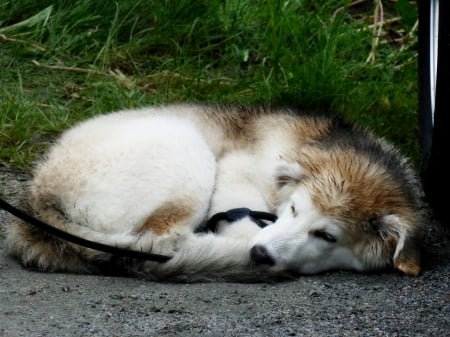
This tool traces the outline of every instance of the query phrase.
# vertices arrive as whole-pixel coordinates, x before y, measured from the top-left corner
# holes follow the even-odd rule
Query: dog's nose
[[[265,247],[261,245],[256,245],[251,248],[250,253],[251,259],[258,264],[272,265],[276,264],[273,258]]]

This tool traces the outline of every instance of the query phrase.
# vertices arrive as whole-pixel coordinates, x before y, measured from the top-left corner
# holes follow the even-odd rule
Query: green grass
[[[384,24],[373,62],[367,62],[372,46],[374,2],[369,0],[346,7],[351,2],[342,0],[310,1],[199,0],[119,1],[115,2],[98,0],[68,1],[0,0],[0,165],[27,169],[61,131],[76,122],[91,116],[118,109],[170,102],[237,102],[247,104],[279,104],[331,111],[370,128],[398,145],[403,152],[417,162],[419,154],[417,132],[417,35],[413,28],[417,15],[416,5],[405,0],[383,1],[384,19],[395,19]]]

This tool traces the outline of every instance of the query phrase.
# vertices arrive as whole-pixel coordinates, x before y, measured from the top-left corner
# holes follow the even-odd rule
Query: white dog
[[[23,205],[38,218],[59,228],[93,241],[171,256],[165,263],[131,261],[69,243],[42,232],[21,221],[16,221],[10,228],[7,241],[11,253],[18,257],[24,265],[50,271],[85,272],[102,272],[123,268],[151,279],[195,280],[204,276],[218,278],[262,279],[287,272],[309,274],[338,269],[368,271],[392,266],[411,276],[420,274],[420,256],[417,241],[423,221],[420,185],[407,161],[391,145],[367,132],[334,118],[304,115],[287,109],[248,108],[235,106],[171,105],[112,113],[88,120],[66,131],[37,166]],[[197,229],[213,214],[237,207],[246,207],[256,210],[276,213],[279,220],[262,229],[248,217],[229,224],[221,221],[217,233],[195,233]]]

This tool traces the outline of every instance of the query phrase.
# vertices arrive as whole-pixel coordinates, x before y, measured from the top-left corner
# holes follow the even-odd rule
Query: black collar
[[[217,228],[217,223],[222,220],[225,220],[229,222],[234,222],[240,220],[245,217],[249,217],[253,221],[260,227],[263,228],[269,224],[261,220],[267,220],[273,222],[277,221],[277,216],[271,213],[258,211],[253,211],[247,208],[235,208],[229,210],[225,212],[220,212],[213,215],[202,227],[203,228],[208,231],[215,232]]]

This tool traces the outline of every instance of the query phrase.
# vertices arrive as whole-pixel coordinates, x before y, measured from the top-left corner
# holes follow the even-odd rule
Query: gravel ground
[[[42,273],[23,269],[18,263],[6,254],[4,247],[4,231],[9,221],[9,216],[0,210],[0,336],[109,336],[343,336],[450,336],[449,227],[434,223],[430,224],[426,240],[424,261],[425,269],[421,276],[413,278],[387,272],[368,275],[348,272],[339,272],[298,278],[297,280],[272,284],[203,283],[191,284],[171,284],[150,282],[131,278],[110,277],[51,273]],[[24,175],[2,170],[0,174],[0,188],[5,198],[14,202],[18,192],[23,189]]]

